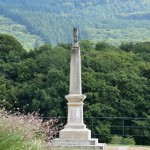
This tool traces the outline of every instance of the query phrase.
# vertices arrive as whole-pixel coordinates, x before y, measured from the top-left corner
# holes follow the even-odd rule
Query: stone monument
[[[83,102],[86,97],[83,93],[82,95],[81,75],[81,67],[80,48],[78,42],[78,33],[77,28],[74,28],[73,31],[73,44],[71,52],[71,56],[70,73],[70,85],[69,94],[65,96],[65,97],[68,102],[68,112],[67,123],[64,128],[59,133],[59,138],[54,140],[54,145],[58,146],[71,147],[84,147],[97,148],[101,148],[103,149],[105,144],[102,144],[98,143],[98,139],[92,139],[91,136],[91,132],[90,130],[86,128],[86,126],[83,121],[83,107],[84,103]]]

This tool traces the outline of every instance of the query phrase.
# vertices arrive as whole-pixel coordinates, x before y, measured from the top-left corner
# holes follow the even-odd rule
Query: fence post
[[[91,132],[93,136],[93,116],[91,119],[92,129],[92,131]]]
[[[125,133],[124,128],[124,118],[122,118],[122,144],[124,144],[124,131]]]

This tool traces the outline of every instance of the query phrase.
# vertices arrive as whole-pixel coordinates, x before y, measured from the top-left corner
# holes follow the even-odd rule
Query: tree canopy
[[[149,104],[150,97],[149,92],[150,94],[150,55],[149,51],[150,47],[150,42],[142,43],[122,43],[119,48],[103,42],[93,43],[92,41],[87,40],[79,42],[81,46],[82,66],[82,77],[83,93],[87,95],[84,108],[84,117],[133,117],[150,118],[150,102]],[[22,47],[20,43],[10,36],[4,35],[0,35],[0,104],[4,106],[9,110],[13,111],[18,109],[22,112],[30,112],[37,111],[45,117],[51,117],[66,116],[67,112],[67,105],[64,96],[68,94],[69,88],[69,71],[70,51],[71,45],[61,43],[54,47],[50,45],[44,45],[34,50],[27,53]],[[110,136],[100,137],[102,141],[109,142],[111,139],[111,135],[110,122],[100,122],[97,120],[98,125],[94,132],[97,133],[103,132]],[[149,137],[142,137],[144,138],[135,137],[137,144],[149,144]],[[136,121],[132,121],[130,125],[139,125],[144,122]],[[139,129],[133,132],[144,132]],[[148,128],[150,124],[146,122]],[[145,133],[149,132],[146,128]]]

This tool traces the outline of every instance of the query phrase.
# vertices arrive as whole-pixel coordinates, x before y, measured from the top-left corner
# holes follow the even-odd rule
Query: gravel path
[[[122,146],[121,148],[120,146],[118,150],[128,150],[128,147],[126,147]]]

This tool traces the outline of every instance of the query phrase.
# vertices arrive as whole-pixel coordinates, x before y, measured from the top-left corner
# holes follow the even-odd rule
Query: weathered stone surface
[[[64,129],[59,132],[59,138],[62,139],[74,139],[80,140],[78,139],[85,140],[89,140],[91,137],[91,132],[90,130],[86,128],[86,126],[83,122],[83,100],[84,100],[86,96],[82,94],[70,94],[66,96],[66,98],[68,102],[68,117],[67,124],[66,124]]]
[[[54,140],[52,145],[54,146],[63,147],[70,147],[81,148],[82,150],[82,148],[86,149],[84,148],[93,149],[98,149],[96,148],[100,149],[104,149],[106,145],[107,144],[99,143],[98,144],[98,139],[94,139],[94,138],[92,139],[86,140],[82,140],[78,139],[80,140],[76,140],[70,139],[71,140],[66,139],[62,140],[63,139],[56,139]]]
[[[64,128],[64,129],[59,132],[59,139],[55,139],[53,144],[54,146],[69,147],[94,148],[101,148],[103,149],[105,144],[100,144],[98,143],[98,139],[91,139],[91,132],[90,130],[86,128],[86,126],[83,121],[83,107],[84,103],[83,102],[86,97],[83,93],[82,95],[81,76],[81,66],[80,49],[78,43],[77,30],[78,29],[74,28],[73,33],[74,41],[73,46],[71,51],[71,55],[70,74],[70,84],[69,95],[66,95],[65,97],[68,102],[68,112],[67,123]]]
[[[91,131],[88,129],[75,129],[71,128],[73,129],[67,129],[69,128],[65,129],[67,128],[63,129],[63,130],[59,132],[59,138],[62,139],[66,139],[81,140],[89,140],[91,137]]]
[[[79,146],[77,145],[81,146],[81,145],[83,146],[90,145],[88,146],[93,145],[97,145],[98,144],[98,140],[96,139],[85,140],[81,140],[79,139],[75,140],[69,139],[71,140],[66,139],[62,140],[63,139],[56,139],[54,140],[58,142],[57,143],[61,146],[62,144],[63,146],[67,145],[65,146],[70,145],[74,145]]]
[[[70,88],[69,93],[72,94],[82,94],[81,79],[81,63],[80,52],[80,48],[78,47],[73,47],[71,51],[71,62],[70,66],[71,64],[70,69]]]
[[[68,128],[71,129],[85,129],[86,127],[83,122],[83,100],[84,100],[86,96],[82,94],[81,95],[77,94],[70,94],[66,96],[66,98],[68,102],[68,112],[67,125],[64,127],[68,129]]]

